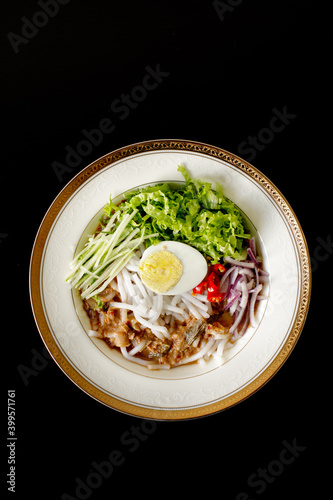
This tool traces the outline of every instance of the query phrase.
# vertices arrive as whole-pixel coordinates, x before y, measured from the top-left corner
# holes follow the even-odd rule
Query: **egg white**
[[[202,281],[206,276],[208,267],[205,257],[196,249],[184,243],[173,241],[163,241],[156,245],[152,245],[145,250],[140,261],[143,262],[151,254],[162,250],[166,250],[172,253],[182,262],[183,268],[182,276],[174,287],[165,292],[161,293],[164,295],[175,295],[184,293],[190,291]]]

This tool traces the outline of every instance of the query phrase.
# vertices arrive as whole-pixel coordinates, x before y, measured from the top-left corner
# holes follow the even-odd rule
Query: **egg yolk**
[[[172,252],[165,250],[157,251],[149,255],[139,266],[141,279],[146,286],[156,293],[164,293],[169,291],[177,284],[181,277],[183,272],[183,267],[182,263]]]

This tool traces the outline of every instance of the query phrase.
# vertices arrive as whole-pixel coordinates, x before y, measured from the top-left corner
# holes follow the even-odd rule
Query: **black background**
[[[322,25],[328,14],[321,5],[299,0],[244,1],[227,0],[217,9],[214,2],[201,0],[140,1],[70,0],[47,23],[14,49],[9,33],[21,36],[26,19],[44,23],[35,13],[42,10],[36,1],[1,2],[2,91],[1,204],[0,248],[3,316],[2,349],[4,388],[2,392],[2,482],[8,472],[7,423],[7,389],[16,390],[16,493],[7,497],[60,499],[66,493],[74,498],[84,498],[83,489],[76,493],[77,478],[86,482],[95,462],[105,461],[113,450],[118,450],[126,460],[85,497],[104,498],[117,494],[161,496],[206,495],[235,500],[242,491],[250,498],[322,498],[331,491],[330,478],[324,467],[332,448],[329,412],[330,387],[329,352],[325,347],[332,326],[327,313],[329,296],[326,290],[333,250],[321,244],[332,240],[331,204],[329,121],[330,113],[327,89],[327,59]],[[28,284],[29,260],[35,236],[46,210],[63,187],[85,166],[111,150],[144,140],[174,138],[206,142],[239,155],[240,144],[269,126],[275,109],[294,115],[282,131],[274,133],[262,148],[255,148],[251,162],[277,185],[295,210],[306,236],[313,265],[313,293],[306,326],[293,352],[273,379],[249,399],[221,413],[193,421],[152,423],[108,409],[79,390],[52,361],[42,358],[43,346],[30,309]],[[82,130],[96,128],[104,117],[112,120],[116,128],[74,168],[60,177],[55,174],[52,162],[65,163],[67,145],[74,149],[83,138]],[[111,109],[111,104],[141,84],[149,66],[168,75],[123,119]],[[285,442],[303,447],[296,459],[261,488],[248,483],[250,476],[278,461]],[[124,443],[123,435],[133,436],[136,428],[145,429],[134,445]],[[17,367],[36,369],[25,381]]]

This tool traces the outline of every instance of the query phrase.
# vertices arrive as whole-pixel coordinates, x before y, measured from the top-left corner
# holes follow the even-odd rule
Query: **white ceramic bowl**
[[[30,294],[35,320],[44,343],[59,366],[75,384],[94,398],[116,410],[141,417],[167,420],[193,418],[214,413],[236,404],[253,393],[272,377],[288,357],[303,328],[309,305],[311,285],[310,259],[303,232],[291,207],[276,187],[257,169],[238,157],[216,147],[196,142],[177,140],[163,140],[135,144],[107,154],[84,169],[68,183],[51,205],[40,226],[32,252],[30,268]],[[213,359],[203,367],[196,364],[181,366],[170,370],[152,371],[128,361],[118,352],[107,347],[103,341],[88,336],[89,323],[77,295],[71,291],[65,281],[74,252],[82,246],[86,234],[91,234],[96,227],[99,214],[111,195],[114,198],[137,186],[164,181],[180,182],[184,179],[176,167],[182,163],[192,176],[211,182],[219,181],[223,186],[225,195],[238,205],[256,229],[264,260],[264,267],[270,274],[270,282],[265,291],[270,299],[260,302],[257,312],[258,324],[256,328],[250,328],[228,353],[225,363],[219,367]]]

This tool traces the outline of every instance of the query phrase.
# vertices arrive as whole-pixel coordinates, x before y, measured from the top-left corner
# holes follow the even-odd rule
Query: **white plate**
[[[81,389],[104,404],[122,412],[146,418],[171,420],[193,418],[214,413],[238,403],[253,393],[272,377],[288,357],[303,328],[309,306],[311,285],[310,259],[303,232],[291,207],[276,187],[257,169],[238,157],[216,147],[196,142],[177,140],[162,140],[135,144],[107,154],[84,169],[62,190],[47,212],[38,231],[32,253],[30,268],[30,294],[35,320],[44,343],[59,366]],[[121,355],[107,347],[104,342],[88,337],[86,331],[89,325],[80,303],[65,282],[70,262],[82,236],[94,228],[94,219],[111,196],[115,197],[142,184],[164,181],[184,181],[177,169],[178,164],[184,164],[191,176],[211,182],[219,181],[223,186],[225,195],[240,207],[257,230],[266,269],[270,274],[270,285],[266,286],[267,301],[261,301],[257,312],[258,326],[248,330],[229,352],[225,363],[218,367],[213,359],[204,366],[190,365],[167,370],[153,371],[126,361]]]

